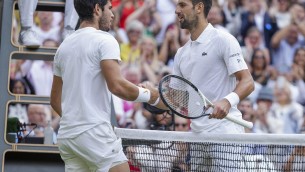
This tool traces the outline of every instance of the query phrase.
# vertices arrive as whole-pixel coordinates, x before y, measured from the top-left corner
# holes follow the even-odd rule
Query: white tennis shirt
[[[78,30],[65,39],[58,49],[54,58],[54,75],[61,77],[63,81],[62,98],[62,117],[60,121],[60,126],[58,138],[73,138],[85,131],[93,127],[102,123],[110,123],[111,105],[110,107],[111,94],[108,88],[100,67],[100,61],[112,59],[120,60],[120,52],[119,45],[113,36],[106,32],[91,27],[87,27]]]
[[[235,37],[234,37],[228,33],[215,29],[210,23],[195,41],[189,40],[184,46],[179,49],[175,57],[174,66],[174,74],[184,77],[193,83],[207,98],[213,102],[223,99],[227,95],[235,89],[236,85],[236,78],[233,73],[242,70],[247,69],[247,66],[242,55],[241,49],[239,44]],[[215,119],[208,119],[208,117],[204,117],[198,119],[192,120],[191,127],[193,131],[198,132],[204,131],[209,132],[219,127],[227,121],[226,119],[221,120]],[[230,109],[230,113],[241,118],[241,114],[236,106]]]

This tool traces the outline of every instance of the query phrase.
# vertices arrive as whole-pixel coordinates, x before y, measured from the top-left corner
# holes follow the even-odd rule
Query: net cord
[[[206,133],[200,132],[202,133],[188,132],[168,131],[148,130],[134,129],[116,128],[115,126],[114,130],[117,136],[117,137],[134,139],[149,140],[175,141],[190,142],[202,142],[221,143],[225,143],[248,144],[261,144],[284,145],[300,145],[305,146],[305,135],[301,134],[255,134],[251,133],[235,134],[218,134]]]

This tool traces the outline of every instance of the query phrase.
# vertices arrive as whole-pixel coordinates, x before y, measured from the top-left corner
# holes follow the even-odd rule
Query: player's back
[[[118,44],[115,40],[109,33],[101,31],[91,27],[87,27],[78,30],[67,38],[65,40],[58,49],[54,61],[54,69],[60,71],[63,82],[62,97],[62,118],[60,124],[59,138],[62,137],[74,137],[87,130],[95,126],[104,122],[110,122],[110,100],[111,94],[108,89],[100,67],[100,61],[106,59],[112,58],[117,59],[119,58],[119,48]],[[107,51],[118,51],[118,53],[114,53],[116,57],[107,57]],[[109,46],[105,46],[110,44],[113,48],[109,50]]]

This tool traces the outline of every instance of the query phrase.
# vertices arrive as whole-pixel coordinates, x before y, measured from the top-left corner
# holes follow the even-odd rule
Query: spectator
[[[161,113],[153,113],[152,116],[152,121],[150,125],[150,129],[155,130],[172,130],[172,126],[173,122],[172,115],[168,112],[170,111],[165,111]]]
[[[286,172],[303,171],[305,168],[305,167],[304,163],[300,163],[298,162],[303,162],[305,158],[305,150],[304,146],[295,146],[295,147],[292,152],[283,168],[284,171]]]
[[[270,16],[273,18],[275,18],[277,24],[280,29],[281,29],[287,26],[291,23],[291,14],[289,10],[291,4],[290,0],[275,0],[277,1],[272,1],[274,2],[273,6],[270,7],[269,12]]]
[[[247,0],[249,1],[248,6],[248,10],[242,13],[241,18],[242,22],[241,27],[241,33],[243,37],[244,38],[245,38],[249,28],[253,27],[251,26],[256,26],[261,33],[263,38],[264,42],[263,41],[265,47],[270,48],[270,42],[273,35],[277,30],[278,28],[276,23],[275,20],[270,17],[266,10],[266,2],[262,0]]]
[[[20,81],[24,82],[25,90],[24,94],[35,94],[35,91],[31,84],[28,80],[27,77],[22,74],[22,66],[24,62],[25,64],[25,60],[20,60],[12,59],[10,65],[10,90],[13,94],[13,89],[15,80],[22,80]]]
[[[178,49],[180,48],[181,44],[179,38],[180,37],[181,37],[179,28],[176,23],[173,23],[167,26],[169,27],[166,29],[164,41],[162,42],[159,54],[159,60],[170,67],[173,65],[173,60]],[[184,32],[184,30],[181,30],[181,32]],[[189,37],[186,38],[189,39]]]
[[[34,128],[34,126],[27,126],[27,130],[25,134],[24,135],[30,134],[29,135],[29,136],[36,137],[44,137],[43,130],[44,132],[44,129],[47,125],[47,115],[45,105],[39,104],[30,104],[28,107],[27,111],[28,119],[28,123],[33,123],[37,124],[37,128]],[[34,130],[34,132],[30,132],[33,130]]]
[[[241,4],[236,0],[226,0],[223,5],[222,8],[224,15],[224,16],[227,21],[226,27],[232,35],[233,35],[239,40],[240,40],[239,36],[240,34],[241,22],[240,17],[241,19],[241,14],[243,11]]]
[[[190,121],[188,119],[180,117],[180,116],[175,115],[174,118],[175,131],[182,131],[186,132],[190,130]]]
[[[23,62],[21,66],[20,65],[22,75],[28,82],[29,86],[33,87],[36,95],[44,96],[48,96],[50,95],[53,78],[53,63],[49,61],[37,60],[31,61],[33,60],[27,60]]]
[[[147,80],[153,83],[154,84],[158,84],[158,74],[160,70],[164,65],[161,61],[159,61],[157,48],[157,44],[155,40],[153,38],[149,37],[143,37],[140,43],[140,56],[139,58],[142,75],[142,77],[141,81]]]
[[[18,0],[18,5],[20,13],[21,26],[21,30],[19,36],[19,43],[29,48],[38,48],[42,43],[45,38],[39,38],[39,36],[45,36],[45,34],[40,34],[36,32],[40,30],[38,29],[34,30],[34,21],[33,23],[34,13],[37,6],[38,0]],[[65,4],[64,30],[63,33],[64,38],[68,35],[72,33],[77,23],[78,17],[76,12],[75,11],[74,7],[73,0],[67,0]],[[51,22],[49,21],[52,16],[53,15],[45,16],[43,11],[42,18],[40,18],[43,25],[41,32],[44,31],[50,31],[49,24],[44,22]],[[53,31],[53,28],[51,33],[56,32],[60,28],[55,27]],[[56,42],[58,37],[61,37],[61,35],[56,35],[50,34],[56,37]],[[61,41],[59,38],[59,42]]]
[[[44,137],[44,131],[47,126],[48,121],[50,121],[52,123],[51,115],[51,111],[50,106],[45,105],[41,104],[29,104],[27,109],[28,123],[36,124],[38,126],[28,126],[27,125],[26,130],[24,133],[24,137]],[[56,144],[57,142],[56,134],[57,133],[53,132],[53,143]]]
[[[142,37],[144,27],[142,23],[137,20],[134,20],[127,24],[126,28],[128,40],[130,42],[120,44],[121,58],[122,61],[126,63],[130,63],[136,61],[140,54],[140,52],[139,43]]]
[[[282,133],[288,134],[299,133],[304,120],[303,115],[303,107],[298,103],[293,100],[290,87],[290,83],[283,77],[279,77],[276,82],[274,90],[275,100],[267,116],[267,120],[269,127],[271,133]]]
[[[274,99],[274,94],[273,90],[269,87],[262,87],[257,98],[256,103],[256,109],[254,110],[254,114],[256,118],[256,120],[254,123],[253,132],[256,133],[271,133],[269,126],[269,124],[267,120],[267,116],[273,103]]]
[[[179,157],[175,160],[173,170],[173,172],[177,172],[186,171],[184,172],[190,171],[189,158],[190,154],[189,153],[189,145],[186,143],[178,142],[180,143],[176,143],[175,147],[176,146],[180,152],[180,153]],[[175,131],[183,132],[187,132],[190,131],[190,122],[188,119],[175,115],[174,118],[175,127]]]
[[[300,32],[304,35],[305,35],[305,12],[304,5],[303,5],[299,3],[294,3],[290,8],[291,18],[292,16],[292,21],[291,21],[292,23],[297,25],[299,29]]]
[[[288,75],[286,75],[287,79],[296,86],[299,92],[297,99],[298,102],[304,106],[305,106],[305,66],[305,49],[304,47],[300,47],[302,48],[297,49],[294,55],[293,66],[292,64],[292,69]]]
[[[143,5],[137,9],[132,13],[128,16],[125,22],[128,23],[134,20],[138,20],[143,23],[144,27],[144,35],[153,37],[157,35],[159,32],[161,28],[162,23],[161,22],[161,18],[157,11],[156,10],[156,0],[145,0]]]
[[[118,22],[120,23],[117,23],[121,29],[122,27],[124,30],[127,23],[125,22],[128,16],[131,14],[138,8],[143,4],[143,0],[121,0],[121,1],[117,7],[116,8],[115,12],[118,17]]]
[[[158,47],[160,47],[163,42],[164,41],[166,28],[168,28],[168,26],[176,21],[175,10],[176,4],[178,0],[157,0],[156,3],[156,9],[159,14],[161,17],[161,23],[162,23],[160,32],[155,37],[157,41]]]
[[[41,45],[42,45],[44,41],[49,39],[54,40],[59,44],[60,41],[61,43],[61,29],[59,25],[53,25],[54,17],[54,13],[52,12],[44,11],[40,11],[36,13],[39,20],[39,24],[38,27],[36,26],[33,27],[33,29],[37,34],[40,46]]]
[[[18,4],[20,15],[21,26],[21,30],[19,34],[19,43],[27,47],[32,48],[37,48],[39,47],[41,43],[40,43],[39,39],[36,34],[33,30],[33,26],[34,24],[33,20],[34,12],[36,8],[38,0],[18,0]]]
[[[13,80],[11,84],[12,84],[10,88],[10,91],[14,94],[26,94],[26,86],[27,88],[25,81],[21,79],[15,79],[17,80]]]
[[[237,108],[241,111],[242,117],[245,120],[250,121],[255,124],[256,116],[254,115],[253,104],[249,98],[245,98],[247,99],[241,100],[242,101],[238,104]],[[252,132],[252,130],[247,128],[245,128],[245,132],[248,133]]]
[[[272,51],[273,56],[272,59],[273,65],[280,74],[288,74],[291,69],[293,62],[293,56],[296,50],[297,49],[304,45],[304,38],[305,32],[304,32],[302,37],[299,36],[300,32],[299,31],[299,26],[295,24],[292,24],[280,30],[273,36],[272,40],[271,45],[273,52]]]
[[[225,27],[224,18],[221,8],[217,5],[213,5],[211,8],[207,18],[208,22],[212,24],[216,29],[218,29],[222,30],[226,32],[229,32],[229,30]]]
[[[300,47],[305,45],[304,37],[305,35],[305,12],[304,7],[299,4],[295,3],[297,4],[293,4],[290,8],[291,17],[291,24],[288,26],[283,28],[276,33],[272,39],[271,46],[273,50],[273,64],[276,68],[282,74],[288,74],[291,69],[293,61],[293,56],[296,50]]]
[[[270,61],[269,50],[264,46],[262,34],[256,26],[252,26],[254,27],[249,28],[247,32],[246,36],[244,40],[244,46],[241,47],[243,52],[243,54],[247,63],[251,63],[249,62],[252,60],[251,58],[255,49],[260,49],[263,51],[266,61],[267,64],[270,64]]]
[[[255,49],[257,50],[254,50],[251,60],[250,67],[251,74],[255,82],[259,83],[260,85],[265,86],[267,85],[269,80],[275,80],[277,76],[277,72],[272,66],[268,65],[267,59],[266,59],[264,51],[260,49]]]

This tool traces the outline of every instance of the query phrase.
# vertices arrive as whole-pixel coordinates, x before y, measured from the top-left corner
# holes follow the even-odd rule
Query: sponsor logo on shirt
[[[236,53],[231,55],[230,54],[229,58],[241,55],[238,53]]]
[[[204,52],[203,51],[202,56],[206,56],[207,54],[208,53]]]

